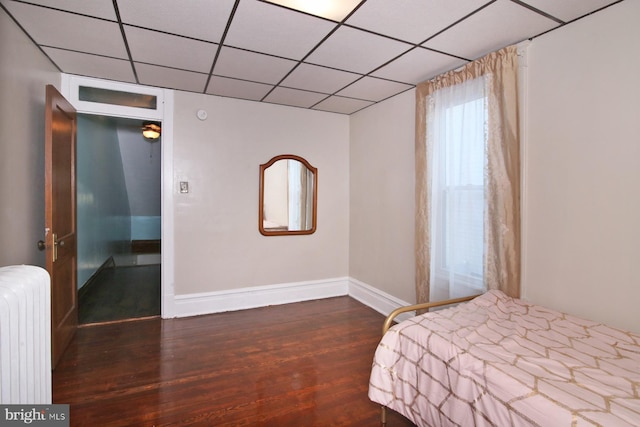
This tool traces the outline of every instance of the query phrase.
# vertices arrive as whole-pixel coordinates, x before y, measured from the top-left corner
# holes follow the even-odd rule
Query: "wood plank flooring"
[[[368,381],[374,351],[379,340],[383,316],[348,296],[321,300],[179,319],[149,319],[80,328],[53,374],[53,402],[70,404],[71,426],[380,426],[380,407],[367,398]],[[414,426],[407,419],[389,410],[387,426]]]

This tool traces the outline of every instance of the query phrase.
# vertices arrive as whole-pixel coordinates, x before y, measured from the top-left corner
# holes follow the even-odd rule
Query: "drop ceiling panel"
[[[93,0],[89,1],[81,0],[29,0],[29,3],[31,3],[48,7],[85,15],[116,21],[116,16],[112,0]],[[2,1],[5,5],[9,1]]]
[[[217,44],[191,39],[125,25],[125,32],[130,49],[132,59],[137,62],[141,62],[206,73],[210,71],[218,46]]]
[[[347,27],[341,27],[334,33],[305,60],[307,62],[364,74],[368,73],[411,48],[411,45],[366,32]]]
[[[301,59],[312,49],[337,25],[332,22],[254,0],[243,0],[240,4],[226,38],[225,43],[231,46],[270,54],[292,59]]]
[[[214,69],[214,74],[225,77],[232,77],[261,83],[276,84],[298,63],[294,61],[280,58],[227,47],[222,48]]]
[[[337,93],[337,95],[365,100],[378,102],[396,94],[403,92],[412,88],[412,85],[404,84],[372,77],[364,77],[346,88]]]
[[[126,60],[112,58],[86,54],[77,52],[45,47],[43,49],[58,67],[70,74],[74,74],[124,82],[134,83],[136,82],[130,62]]]
[[[203,92],[209,75],[200,73],[169,68],[146,64],[135,63],[135,68],[141,85],[154,86],[175,89],[194,92]]]
[[[280,87],[276,87],[264,100],[266,102],[309,108],[328,96],[326,95],[313,92],[308,92],[299,90]]]
[[[62,72],[160,87],[351,114],[479,57],[522,40],[536,37],[585,15],[595,12],[618,1],[608,0],[336,0],[332,2],[295,0],[0,0],[0,14],[8,14]]]
[[[144,27],[212,42],[219,43],[234,5],[234,0],[190,0],[186,1],[164,0],[118,0],[118,6],[123,23]]]
[[[261,100],[274,86],[264,84],[235,79],[216,76],[212,76],[206,93],[210,94],[256,101]]]
[[[346,86],[361,77],[361,75],[324,67],[307,64],[300,64],[281,84],[287,87],[320,92],[327,94],[332,94]]]
[[[369,0],[346,21],[347,24],[368,29],[381,34],[415,43],[422,43],[428,38],[487,3],[486,0],[404,0],[400,1],[378,0]]]
[[[124,43],[117,23],[73,14],[55,10],[12,1],[3,3],[12,15],[17,19],[28,34],[40,45],[60,48],[126,59],[127,55]]]
[[[331,96],[313,107],[313,109],[344,114],[351,114],[374,104],[373,102],[337,96]]]
[[[559,24],[552,20],[508,0],[499,0],[423,44],[423,46],[472,60],[508,45],[516,43],[526,39],[533,34],[538,34],[558,26]]]
[[[428,50],[428,49],[418,47],[371,74],[375,76],[406,83],[417,84],[444,72],[457,68],[468,62],[457,58]]]
[[[555,0],[525,0],[526,3],[547,13],[565,22],[567,22],[589,13],[594,10],[595,10],[616,2],[611,0],[565,0],[561,1]]]

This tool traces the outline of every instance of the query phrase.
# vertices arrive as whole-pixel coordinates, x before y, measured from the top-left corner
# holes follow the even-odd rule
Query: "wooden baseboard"
[[[131,240],[131,249],[132,253],[136,254],[145,253],[161,253],[161,239],[155,240]]]

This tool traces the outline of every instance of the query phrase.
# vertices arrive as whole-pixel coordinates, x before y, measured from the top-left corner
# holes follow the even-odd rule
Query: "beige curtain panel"
[[[498,289],[513,297],[520,297],[520,163],[518,105],[518,59],[516,46],[509,46],[468,64],[461,69],[445,73],[432,80],[419,84],[416,91],[416,139],[415,144],[416,180],[416,295],[418,303],[430,301],[431,253],[432,240],[430,225],[431,214],[430,207],[431,177],[428,168],[427,130],[429,97],[440,89],[460,84],[469,80],[480,78],[484,79],[487,103],[485,192],[483,281],[486,289]]]

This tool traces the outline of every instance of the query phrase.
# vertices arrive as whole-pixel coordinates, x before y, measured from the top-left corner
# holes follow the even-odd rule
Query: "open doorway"
[[[160,315],[161,309],[161,137],[154,139],[145,138],[142,134],[143,120],[83,114],[78,114],[77,137],[77,162],[78,294],[79,324],[87,324],[126,320]]]

